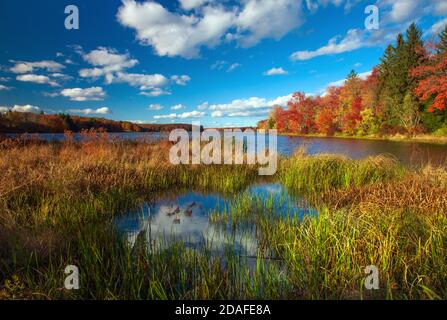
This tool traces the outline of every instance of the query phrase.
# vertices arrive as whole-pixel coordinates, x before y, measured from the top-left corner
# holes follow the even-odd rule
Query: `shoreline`
[[[403,135],[383,136],[357,136],[341,135],[337,135],[329,136],[321,134],[305,134],[283,133],[278,133],[278,135],[283,136],[299,137],[310,138],[335,138],[344,139],[367,140],[387,141],[402,142],[418,142],[423,143],[443,145],[447,145],[447,136],[422,135],[418,135],[413,137],[408,137]]]

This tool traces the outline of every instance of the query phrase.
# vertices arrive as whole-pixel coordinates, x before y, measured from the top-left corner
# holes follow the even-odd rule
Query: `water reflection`
[[[228,249],[249,256],[256,256],[259,244],[255,234],[254,226],[247,225],[231,227],[210,223],[209,214],[214,211],[222,212],[228,211],[232,198],[226,198],[219,194],[215,193],[206,194],[194,192],[188,192],[180,195],[163,197],[154,202],[143,205],[140,210],[117,218],[116,225],[118,230],[127,240],[132,248],[138,240],[142,238],[156,248],[165,247],[171,243],[180,241],[190,248],[201,248],[206,247],[212,251],[221,251]],[[290,196],[281,184],[257,184],[248,188],[246,194],[270,201],[275,213],[301,217],[308,214],[316,214],[315,211]]]

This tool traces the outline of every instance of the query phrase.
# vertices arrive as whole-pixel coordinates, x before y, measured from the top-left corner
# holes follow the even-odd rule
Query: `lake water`
[[[378,140],[369,140],[342,138],[318,137],[278,136],[278,150],[279,154],[288,156],[294,153],[297,148],[304,147],[307,153],[312,155],[322,153],[335,153],[344,155],[354,159],[360,159],[368,156],[386,154],[394,157],[403,163],[409,165],[417,165],[429,163],[436,165],[447,165],[447,145],[418,142],[409,142]],[[110,133],[109,136],[127,140],[136,140],[155,141],[168,139],[169,133]],[[39,138],[49,141],[60,141],[64,139],[64,134],[39,134]],[[75,133],[75,139],[79,139],[80,135]]]
[[[157,248],[164,247],[174,242],[182,241],[189,248],[199,249],[206,247],[219,252],[229,248],[248,257],[256,256],[258,244],[253,225],[239,225],[235,228],[214,222],[210,223],[210,214],[228,212],[231,202],[237,195],[230,197],[215,193],[188,192],[162,196],[149,203],[145,203],[137,210],[118,217],[115,222],[118,232],[128,241],[129,245],[133,247],[137,241],[143,240]],[[303,199],[292,197],[281,184],[273,183],[263,183],[250,186],[242,195],[254,199],[269,202],[275,214],[280,214],[286,217],[294,216],[301,219],[305,215],[317,215],[316,211],[307,206]]]

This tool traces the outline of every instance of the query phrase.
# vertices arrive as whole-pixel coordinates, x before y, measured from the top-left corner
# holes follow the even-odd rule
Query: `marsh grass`
[[[298,216],[285,206],[279,215],[273,197],[255,197],[242,191],[257,179],[257,168],[253,166],[171,166],[168,160],[169,143],[128,142],[108,139],[105,133],[85,132],[81,142],[50,143],[9,140],[0,144],[0,276],[0,299],[285,299],[375,299],[445,299],[447,295],[447,221],[446,214],[447,174],[445,169],[429,167],[413,172],[387,157],[376,157],[363,160],[353,160],[331,155],[307,156],[301,153],[281,160],[278,175],[272,178],[281,181],[292,193],[305,195],[319,214]],[[164,193],[179,191],[183,188],[217,192],[234,195],[228,208],[210,213],[210,221],[226,230],[244,228],[256,237],[258,248],[255,256],[249,257],[229,246],[217,252],[211,245],[192,249],[183,242],[171,243],[156,250],[141,237],[133,247],[114,228],[114,217]],[[71,264],[78,265],[81,273],[81,290],[72,292],[63,289],[65,267]],[[380,274],[380,291],[363,290],[364,266],[377,264]]]
[[[280,173],[280,179],[286,187],[297,193],[301,193],[305,192],[309,193],[322,192],[342,188],[347,188],[352,186],[359,187],[378,182],[398,179],[404,176],[406,170],[395,160],[386,156],[379,156],[371,157],[361,160],[352,160],[339,155],[323,154],[312,156],[305,155],[301,149],[291,157],[282,162]]]

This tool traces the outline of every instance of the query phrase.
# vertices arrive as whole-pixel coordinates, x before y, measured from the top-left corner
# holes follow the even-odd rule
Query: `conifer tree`
[[[446,25],[442,32],[439,35],[439,42],[437,46],[437,50],[436,50],[438,54],[442,54],[447,52],[447,25]]]

